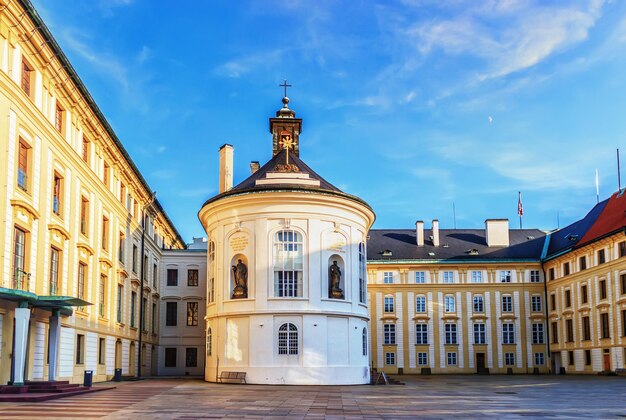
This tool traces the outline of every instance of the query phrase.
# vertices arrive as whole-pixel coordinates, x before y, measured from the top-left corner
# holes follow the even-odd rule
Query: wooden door
[[[476,360],[477,372],[479,373],[483,372],[486,366],[485,365],[485,354],[483,353],[477,353],[476,356]]]
[[[604,371],[610,371],[611,369],[611,359],[610,354],[607,353],[603,355],[604,357]]]

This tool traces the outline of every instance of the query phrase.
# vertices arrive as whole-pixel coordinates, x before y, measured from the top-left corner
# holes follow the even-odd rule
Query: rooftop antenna
[[[598,170],[596,167],[595,176],[595,183],[596,191],[597,203],[599,203],[599,179]]]
[[[560,216],[558,210],[557,213],[557,229],[560,229]]]
[[[620,158],[620,154],[619,149],[618,147],[616,151],[617,157],[617,169],[618,187],[618,191],[621,191],[621,183]]]

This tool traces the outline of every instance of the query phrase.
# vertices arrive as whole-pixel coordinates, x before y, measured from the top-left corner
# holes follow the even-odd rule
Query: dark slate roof
[[[603,211],[609,200],[607,199],[595,205],[585,217],[569,225],[554,232],[550,235],[546,258],[549,258],[565,251],[579,245],[582,239],[594,224]]]
[[[595,222],[576,245],[576,247],[580,247],[597,240],[615,233],[626,228],[626,198],[624,194],[624,189],[615,193],[607,200],[605,200],[606,204]]]
[[[283,149],[254,173],[243,181],[228,191],[215,196],[207,200],[202,207],[208,204],[229,196],[254,193],[267,192],[309,192],[321,194],[329,194],[341,197],[355,201],[365,206],[373,212],[370,206],[363,200],[353,195],[345,193],[324,179],[314,171],[293,153],[289,153],[289,163],[298,166],[301,173],[305,173],[309,175],[309,179],[321,181],[319,186],[298,184],[296,179],[293,184],[268,184],[256,185],[256,181],[260,179],[265,179],[268,172],[275,172],[275,169],[278,164],[285,164],[286,160],[286,151]]]
[[[267,172],[274,172],[277,165],[286,163],[286,150],[283,149],[249,177],[234,187],[229,191],[250,190],[263,190],[280,188],[285,189],[285,184],[276,184],[256,185],[257,180],[266,178]],[[293,153],[289,153],[289,163],[297,166],[301,172],[309,175],[309,179],[318,180],[321,182],[319,187],[304,185],[296,185],[298,189],[322,189],[337,192],[342,191],[324,179],[314,171],[297,156]]]
[[[468,262],[473,260],[480,261],[487,259],[494,260],[540,260],[546,233],[537,229],[515,229],[509,230],[509,237],[510,245],[506,247],[488,247],[486,242],[485,229],[440,229],[440,246],[435,247],[430,238],[432,230],[424,229],[425,242],[424,246],[418,247],[416,243],[416,231],[411,229],[371,229],[369,235],[367,260],[450,260]],[[383,256],[382,253],[387,250],[392,252],[392,256]],[[476,250],[478,255],[470,255],[470,250]],[[433,255],[429,255],[432,251]]]

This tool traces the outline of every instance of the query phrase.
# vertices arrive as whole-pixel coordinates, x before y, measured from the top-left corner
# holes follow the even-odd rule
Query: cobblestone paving
[[[446,376],[412,377],[404,376],[405,386],[277,386],[210,384],[198,380],[158,379],[124,384],[113,390],[42,403],[30,404],[0,403],[0,418],[65,418],[155,419],[244,418],[445,418],[453,417],[462,418],[626,418],[626,378],[570,376]]]

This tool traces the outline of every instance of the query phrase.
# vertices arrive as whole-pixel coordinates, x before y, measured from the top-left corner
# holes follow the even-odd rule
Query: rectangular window
[[[193,347],[191,348],[186,348],[186,367],[197,367],[197,348]]]
[[[426,311],[426,297],[424,296],[420,296],[416,297],[416,312],[419,313],[425,313]]]
[[[77,334],[76,349],[75,361],[77,365],[81,365],[84,364],[84,358],[85,336],[81,334]]]
[[[504,271],[500,271],[500,282],[503,283],[510,283],[512,278],[511,271],[509,270],[502,270]]]
[[[558,338],[559,336],[558,322],[553,322],[551,323],[552,337],[551,336],[553,345],[554,344],[558,344],[559,340]]]
[[[530,273],[530,282],[533,283],[539,283],[540,281],[540,274],[539,270],[531,270]]]
[[[418,352],[417,355],[417,361],[419,366],[424,366],[428,365],[428,353],[424,352]]]
[[[583,284],[581,287],[581,298],[582,304],[584,304],[588,303],[588,289],[586,284]]]
[[[556,311],[556,297],[555,293],[552,293],[550,296],[550,308],[552,311]]]
[[[515,353],[509,352],[508,352],[504,354],[504,359],[506,367],[507,366],[514,366],[515,364]]]
[[[55,172],[53,178],[53,187],[52,185],[53,190],[52,207],[53,213],[57,215],[57,216],[61,216],[62,202],[62,178],[59,174]]]
[[[429,344],[428,343],[428,325],[424,323],[419,323],[421,324],[416,324],[416,344],[421,345]]]
[[[579,257],[579,270],[582,271],[586,270],[587,268],[587,260],[586,256],[583,256]]]
[[[445,326],[445,344],[453,345],[458,343],[457,340],[457,324],[453,323],[446,323]]]
[[[626,241],[622,241],[618,243],[619,255],[620,258],[626,256]]]
[[[543,352],[538,352],[534,354],[534,363],[536,366],[540,366],[544,365],[545,360]]]
[[[385,363],[387,366],[391,366],[395,365],[395,353],[393,352],[386,352],[385,355]]]
[[[568,288],[568,290],[565,290],[565,307],[567,308],[571,307],[571,292]]]
[[[512,323],[503,323],[502,328],[502,336],[503,344],[515,344],[515,331],[514,324]]]
[[[122,233],[119,234],[118,247],[118,260],[123,264],[125,260],[125,235]]]
[[[585,365],[591,365],[591,351],[589,350],[585,350]]]
[[[60,252],[57,248],[51,247],[50,266],[49,291],[49,295],[56,295],[60,291],[59,284],[59,272]]]
[[[598,260],[598,264],[602,264],[606,262],[606,258],[605,251],[604,249],[601,249],[597,251]]]
[[[110,179],[110,169],[109,165],[105,162],[103,165],[103,182],[107,188],[109,187]]]
[[[158,267],[156,263],[154,264],[153,265],[152,278],[153,288],[157,289],[158,275]]]
[[[607,297],[607,285],[606,280],[600,280],[599,284],[600,290],[600,299],[606,299]]]
[[[384,324],[384,344],[387,345],[392,345],[396,344],[396,325],[394,324]]]
[[[555,278],[555,268],[553,267],[549,269],[549,280],[554,280]]]
[[[131,293],[131,312],[130,325],[132,328],[136,328],[136,312],[137,294],[134,290]]]
[[[626,274],[621,274],[620,276],[621,294],[624,295],[626,294]]]
[[[107,280],[107,276],[103,274],[101,274],[100,278],[99,301],[99,313],[100,317],[105,317],[107,308],[106,307],[106,292]]]
[[[165,367],[176,367],[177,355],[177,349],[175,348],[165,348]]]
[[[119,200],[124,204],[124,201],[127,194],[126,193],[126,187],[124,183],[122,182],[120,182]],[[127,209],[127,206],[126,207]]]
[[[601,316],[601,329],[602,339],[606,339],[610,338],[610,333],[609,314],[607,313],[602,313]]]
[[[199,270],[197,269],[189,269],[188,272],[188,286],[198,286]]]
[[[198,302],[188,302],[187,305],[187,326],[197,326],[198,324],[198,310],[199,306]]]
[[[573,364],[574,366],[574,352],[572,351],[568,351],[568,365],[572,366]]]
[[[443,282],[446,283],[454,283],[454,272],[452,271],[444,271],[443,274]]]
[[[417,271],[416,273],[415,271],[415,283],[421,284],[425,283],[425,272],[421,271]]]
[[[394,298],[391,296],[385,296],[384,299],[384,312],[387,313],[393,313],[394,311]]]
[[[89,163],[90,147],[90,143],[88,139],[83,135],[82,146],[82,158],[84,162]]]
[[[566,276],[570,274],[570,264],[569,262],[565,262],[563,265],[563,275]]]
[[[21,290],[29,290],[29,274],[24,269],[26,265],[25,261],[26,239],[26,233],[15,226],[14,231],[13,263],[13,288]]]
[[[542,310],[542,299],[540,295],[533,295],[531,298],[531,310],[534,312],[541,312]]]
[[[22,89],[27,96],[32,98],[33,93],[31,84],[32,80],[33,69],[23,58],[22,63],[21,86]]]
[[[28,174],[29,168],[30,146],[24,141],[20,139],[18,147],[19,147],[18,154],[17,184],[19,188],[28,193]]]
[[[58,102],[57,101],[55,108],[55,127],[61,134],[63,131],[64,109],[60,106]]]
[[[383,280],[384,284],[393,284],[393,272],[384,272],[383,275]]]
[[[473,327],[474,329],[474,344],[486,344],[486,328],[484,323],[475,323]]]
[[[89,217],[89,201],[83,196],[81,197],[80,218],[80,231],[84,236],[88,235],[88,231],[89,225],[88,227]]]
[[[166,326],[176,326],[177,324],[177,302],[166,302]]]
[[[106,357],[105,359],[106,343],[105,338],[99,338],[98,353],[98,364],[102,365],[106,364],[105,363]]]
[[[177,286],[178,284],[178,269],[167,269],[167,286]]]
[[[157,304],[155,303],[152,304],[151,321],[151,326],[152,334],[156,334],[157,332],[157,325],[156,321],[157,315]]]
[[[78,264],[77,287],[77,297],[81,299],[84,299],[85,295],[85,276],[87,265],[81,262]]]
[[[106,251],[108,250],[108,238],[109,224],[109,220],[107,217],[103,217],[102,222],[102,249]]]
[[[532,343],[535,344],[544,344],[544,325],[541,323],[533,323],[532,326]]]
[[[512,296],[510,295],[506,295],[502,296],[502,312],[512,312],[513,310],[512,300]]]
[[[572,342],[574,341],[573,334],[573,320],[571,319],[567,319],[566,322],[566,332],[567,342]]]
[[[477,312],[479,313],[484,312],[484,300],[482,295],[474,295],[473,300],[473,312]]]
[[[135,273],[137,273],[138,258],[138,250],[137,245],[133,244],[132,249],[132,271]]]
[[[455,352],[448,352],[447,355],[447,365],[450,366],[456,366],[457,364],[457,353]]]
[[[590,331],[591,333],[590,324],[590,320],[589,316],[584,316],[583,318],[582,316],[583,336],[583,340],[587,341],[591,339]]]
[[[444,297],[444,311],[447,313],[455,313],[456,311],[455,301],[455,297],[449,295]]]
[[[482,271],[472,271],[471,278],[472,283],[482,283]]]
[[[621,312],[622,318],[622,336],[625,337],[626,337],[626,310],[622,310]]]
[[[118,284],[117,297],[117,314],[116,319],[118,323],[122,323],[123,319],[123,286],[122,284]]]

